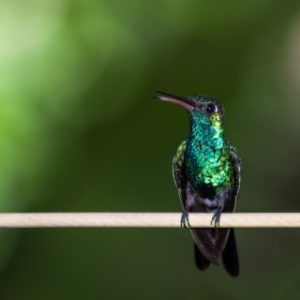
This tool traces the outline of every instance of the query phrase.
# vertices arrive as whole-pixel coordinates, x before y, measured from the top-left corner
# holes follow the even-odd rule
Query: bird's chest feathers
[[[218,190],[222,190],[230,185],[231,177],[231,167],[229,157],[229,148],[223,135],[223,131],[219,128],[211,128],[203,126],[199,127],[193,130],[188,141],[187,146],[185,159],[186,163],[186,173],[190,182],[195,189],[204,184],[212,187]]]

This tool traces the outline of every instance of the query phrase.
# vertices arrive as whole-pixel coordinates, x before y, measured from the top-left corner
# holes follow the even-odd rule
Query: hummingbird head
[[[204,123],[211,126],[216,127],[222,127],[224,118],[224,110],[222,105],[215,99],[211,97],[198,95],[197,96],[187,97],[175,96],[168,93],[162,92],[156,92],[157,96],[160,100],[176,104],[185,108],[188,112],[193,123],[199,124],[200,123]]]

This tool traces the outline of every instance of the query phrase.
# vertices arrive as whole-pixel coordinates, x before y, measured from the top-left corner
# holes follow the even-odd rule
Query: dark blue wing
[[[178,191],[179,197],[182,203],[184,210],[188,206],[188,212],[200,212],[204,210],[198,205],[198,201],[195,200],[196,195],[192,193],[188,183],[186,179],[185,172],[184,157],[185,155],[186,143],[184,140],[180,145],[173,159],[172,164],[172,170],[174,181]],[[218,264],[220,263],[220,254],[215,252],[215,248],[212,242],[211,237],[210,230],[197,229],[192,229],[191,231],[194,242],[197,247],[198,251],[194,250],[195,254],[195,259],[197,267],[201,270],[203,270],[207,268],[211,262]],[[188,198],[189,205],[186,203]]]
[[[234,232],[234,229],[230,229],[230,232],[227,241],[226,245],[223,252],[222,257],[223,264],[226,270],[230,275],[235,277],[239,275],[239,262],[237,249]],[[226,211],[234,211],[236,204],[240,187],[241,175],[241,162],[236,150],[234,147],[231,147],[230,155],[233,168],[234,184],[231,198],[228,202],[226,206]]]

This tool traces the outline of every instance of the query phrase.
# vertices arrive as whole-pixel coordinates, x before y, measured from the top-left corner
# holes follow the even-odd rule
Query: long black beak
[[[191,110],[195,107],[192,101],[187,98],[173,95],[171,94],[159,91],[155,91],[156,95],[160,100],[176,104],[177,105],[181,106],[190,111]]]

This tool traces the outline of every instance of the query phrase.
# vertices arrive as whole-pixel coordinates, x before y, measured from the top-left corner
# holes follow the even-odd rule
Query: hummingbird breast
[[[211,199],[215,197],[215,195],[230,187],[232,180],[232,170],[229,157],[229,149],[224,146],[220,148],[215,148],[208,145],[202,144],[194,140],[188,142],[185,157],[186,174],[187,178],[194,190],[198,192],[202,197]]]

